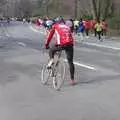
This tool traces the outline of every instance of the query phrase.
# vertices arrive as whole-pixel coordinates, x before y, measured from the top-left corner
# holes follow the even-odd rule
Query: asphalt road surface
[[[75,79],[78,84],[74,87],[69,85],[69,74],[66,74],[66,78],[65,83],[61,91],[57,92],[53,88],[40,85],[40,73],[42,66],[48,60],[48,55],[42,52],[42,47],[44,40],[44,29],[37,29],[32,25],[25,24],[19,23],[11,23],[11,25],[5,25],[0,28],[0,120],[120,120],[120,44],[118,41],[114,41],[110,40],[110,38],[101,43],[94,38],[86,40],[81,43],[76,36],[76,43],[74,48],[75,50],[74,61],[76,69]]]

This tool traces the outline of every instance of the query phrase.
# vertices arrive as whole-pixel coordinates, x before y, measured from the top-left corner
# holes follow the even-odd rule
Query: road
[[[47,87],[40,85],[40,72],[43,64],[47,61],[48,55],[42,53],[42,47],[44,40],[43,29],[38,30],[32,25],[25,24],[19,23],[13,23],[9,26],[3,26],[0,30],[0,120],[120,120],[120,103],[119,105],[120,98],[120,43],[117,41],[107,40],[102,43],[98,42],[95,40],[87,40],[81,43],[79,42],[79,38],[76,37],[77,42],[76,43],[74,49],[75,50],[74,61],[76,69],[75,79],[78,84],[74,87],[69,85],[69,74],[66,74],[66,80],[64,85],[61,91],[57,92],[53,89],[51,87]]]

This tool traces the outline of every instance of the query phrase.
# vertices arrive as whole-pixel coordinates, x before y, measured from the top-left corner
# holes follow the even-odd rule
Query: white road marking
[[[26,47],[26,44],[22,42],[18,42],[18,46],[19,45],[23,47]]]
[[[82,64],[78,62],[74,62],[75,65],[86,68],[92,70],[96,70],[94,67],[83,64]],[[67,62],[66,58],[64,61]]]
[[[92,45],[90,46],[95,46],[103,48],[107,48],[115,50],[120,50],[120,48],[116,47],[109,46],[105,45],[102,45],[94,43],[85,42],[85,44],[83,41],[83,44]]]
[[[39,31],[31,26],[29,28],[33,31],[39,33],[41,33]]]
[[[29,28],[33,31],[37,33],[43,34],[44,35],[45,34],[44,31],[41,31],[36,29],[31,26]]]

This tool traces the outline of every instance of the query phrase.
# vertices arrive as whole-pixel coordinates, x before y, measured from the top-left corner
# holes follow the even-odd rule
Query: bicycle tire
[[[50,77],[51,71],[50,69],[47,69],[47,65],[43,65],[43,67],[41,73],[41,84],[46,85],[51,76]],[[46,77],[47,77],[47,78],[46,79]]]
[[[63,61],[61,58],[58,62],[57,66],[54,66],[54,72],[55,76],[53,78],[53,88],[57,90],[60,90],[64,83],[65,77],[65,70],[66,70],[64,61]]]

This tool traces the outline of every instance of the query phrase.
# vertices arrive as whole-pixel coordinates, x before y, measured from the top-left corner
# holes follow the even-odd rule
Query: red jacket
[[[38,18],[36,21],[36,25],[39,26],[42,24],[40,22]]]
[[[85,29],[90,29],[91,27],[91,21],[86,20],[84,23]]]
[[[73,44],[73,39],[72,34],[70,29],[67,25],[63,24],[55,24],[55,26],[54,24],[52,28],[49,32],[48,37],[46,42],[45,45],[48,46],[54,34],[55,34],[55,44],[57,45],[61,45],[61,46],[65,45],[69,45]]]
[[[96,20],[91,20],[91,28],[94,29],[95,29]]]

